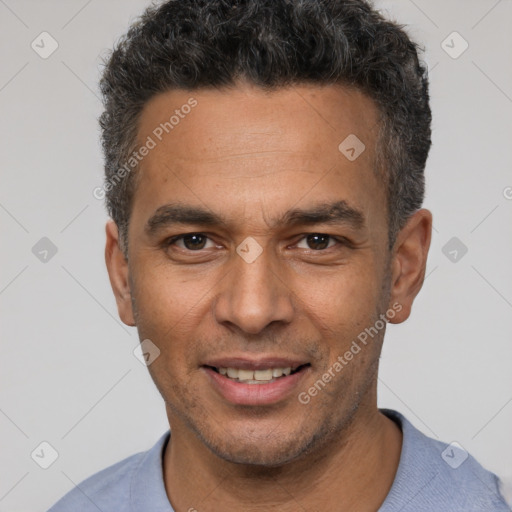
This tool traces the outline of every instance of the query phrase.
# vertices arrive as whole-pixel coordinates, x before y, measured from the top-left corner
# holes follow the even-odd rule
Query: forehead
[[[280,214],[279,207],[288,208],[310,195],[316,201],[348,200],[363,210],[379,205],[384,196],[382,187],[374,172],[378,113],[373,101],[359,91],[336,85],[328,86],[301,85],[266,91],[258,87],[240,84],[226,89],[174,90],[157,95],[146,104],[141,114],[138,129],[138,144],[153,146],[139,164],[136,190],[133,204],[147,216],[163,205],[176,199],[197,205],[202,202],[212,209],[249,211],[258,204],[270,213]]]
[[[198,152],[198,143],[202,143],[201,151],[203,157],[220,158],[232,153],[233,148],[237,146],[250,151],[253,147],[257,150],[263,141],[268,147],[268,151],[288,148],[294,152],[337,150],[339,143],[349,134],[359,134],[371,150],[378,116],[374,102],[360,91],[337,85],[325,86],[305,85],[285,87],[267,91],[256,86],[241,84],[237,86],[221,89],[201,89],[193,91],[175,90],[159,94],[150,100],[143,108],[139,124],[139,140],[150,134],[158,143],[162,137],[169,142],[172,137],[176,142],[175,152],[177,157],[192,157]]]

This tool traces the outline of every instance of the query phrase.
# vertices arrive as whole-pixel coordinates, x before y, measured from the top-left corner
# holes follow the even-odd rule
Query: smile
[[[275,362],[260,362],[256,364],[247,361],[239,362],[230,360],[230,364],[208,364],[202,366],[212,388],[223,400],[235,405],[248,405],[259,406],[279,403],[295,395],[303,387],[302,382],[306,375],[310,373],[311,363],[293,363],[289,361]],[[281,364],[287,362],[288,365]]]
[[[225,377],[236,382],[248,384],[266,384],[274,382],[277,379],[288,376],[297,372],[309,364],[301,365],[294,369],[291,367],[279,367],[255,370],[229,367],[210,367],[216,372]]]

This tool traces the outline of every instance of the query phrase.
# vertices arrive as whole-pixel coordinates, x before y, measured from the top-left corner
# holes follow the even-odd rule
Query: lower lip
[[[226,377],[207,367],[203,367],[203,369],[210,379],[215,390],[225,399],[233,404],[242,405],[264,405],[273,404],[283,400],[290,396],[294,390],[298,387],[300,382],[308,371],[308,366],[293,374],[277,378],[272,382],[265,384],[245,384]]]

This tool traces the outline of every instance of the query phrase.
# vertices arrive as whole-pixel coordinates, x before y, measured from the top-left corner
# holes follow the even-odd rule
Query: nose
[[[287,285],[285,280],[271,260],[270,251],[265,250],[253,262],[247,262],[237,254],[233,255],[230,270],[222,281],[222,288],[215,303],[215,316],[218,323],[234,326],[249,334],[259,334],[268,326],[273,323],[288,323],[292,321],[294,311],[291,290]]]

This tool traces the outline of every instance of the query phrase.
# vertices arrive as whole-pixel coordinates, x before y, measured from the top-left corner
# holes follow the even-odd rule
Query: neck
[[[342,512],[352,510],[374,512],[379,508],[391,488],[399,462],[402,440],[401,431],[395,423],[380,413],[375,405],[372,409],[361,406],[343,432],[337,433],[320,448],[286,465],[272,468],[231,463],[216,456],[177,418],[171,416],[172,434],[164,456],[164,476],[168,497],[176,510],[213,512],[231,507],[235,510],[268,511],[324,510]]]

